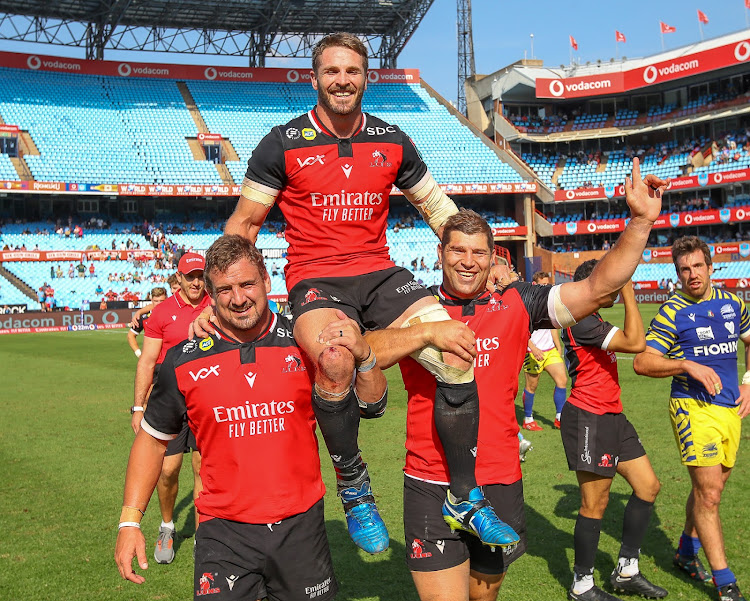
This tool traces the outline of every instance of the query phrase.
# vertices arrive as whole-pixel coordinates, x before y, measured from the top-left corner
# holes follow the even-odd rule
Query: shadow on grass
[[[358,549],[351,540],[343,522],[335,520],[327,520],[326,527],[335,571],[339,584],[339,592],[336,597],[337,601],[351,601],[371,598],[392,601],[414,601],[418,597],[405,562],[405,549],[404,544],[391,538],[389,549],[380,554],[372,556]]]

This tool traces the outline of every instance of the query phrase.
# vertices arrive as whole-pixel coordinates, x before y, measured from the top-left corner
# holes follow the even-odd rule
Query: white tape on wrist
[[[126,527],[134,527],[140,529],[141,527],[140,523],[131,521],[127,521],[125,522],[120,522],[118,526],[118,530],[123,528]]]
[[[742,380],[741,384],[744,385],[750,385],[750,370],[746,371],[742,378]]]
[[[142,353],[141,349],[136,349],[134,352],[135,356],[139,358],[141,358],[140,357]]]

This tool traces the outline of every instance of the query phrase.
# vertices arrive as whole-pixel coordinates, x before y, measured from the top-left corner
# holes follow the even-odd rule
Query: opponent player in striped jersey
[[[695,580],[705,581],[710,579],[698,556],[699,548],[703,547],[712,571],[713,579],[721,601],[738,601],[744,599],[727,561],[719,509],[723,490],[735,464],[741,433],[741,419],[750,414],[750,371],[746,371],[738,386],[737,363],[738,341],[743,341],[746,369],[750,358],[750,316],[744,302],[733,293],[715,288],[711,284],[713,269],[710,251],[706,243],[694,236],[686,236],[675,241],[672,247],[672,258],[682,287],[664,303],[650,325],[647,335],[647,349],[635,357],[634,368],[638,374],[654,377],[672,377],[669,413],[682,464],[686,466],[691,479],[692,489],[687,500],[685,525],[674,560],[675,566],[685,571]]]

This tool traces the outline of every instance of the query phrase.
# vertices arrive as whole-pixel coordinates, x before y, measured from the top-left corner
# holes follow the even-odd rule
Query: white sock
[[[555,419],[559,421],[561,416],[561,413],[556,413],[556,417]]]
[[[639,572],[638,558],[628,558],[620,557],[618,561],[617,570],[620,575],[626,577],[631,577],[635,575]]]
[[[176,529],[175,528],[174,522],[172,519],[171,521],[167,523],[162,520],[161,525],[162,528],[168,528],[172,530]]]
[[[579,575],[574,573],[573,594],[579,595],[586,592],[591,589],[594,585],[593,574],[584,575],[579,577]]]
[[[524,423],[530,423],[534,421],[534,418],[532,417],[524,417]]]

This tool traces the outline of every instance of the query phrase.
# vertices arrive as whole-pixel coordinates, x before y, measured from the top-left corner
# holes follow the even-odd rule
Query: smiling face
[[[192,305],[197,305],[201,302],[205,290],[204,273],[202,270],[196,270],[187,274],[177,273],[179,285],[182,295],[186,301]]]
[[[677,275],[682,285],[683,292],[696,299],[706,299],[710,296],[711,292],[710,286],[713,269],[712,265],[707,264],[704,254],[701,250],[696,250],[691,253],[679,256],[676,262]]]
[[[216,269],[210,272],[211,288],[211,296],[220,327],[242,341],[248,341],[256,338],[268,324],[271,316],[267,296],[271,289],[271,283],[268,274],[262,275],[256,265],[246,258],[242,258],[227,268],[223,273]]]
[[[486,235],[482,233],[468,234],[455,230],[450,232],[450,236],[447,242],[438,246],[442,261],[443,269],[443,286],[449,294],[455,297],[465,299],[472,299],[479,295],[485,288],[492,264],[494,249],[489,248]]]
[[[318,93],[318,105],[324,111],[338,116],[357,115],[361,112],[361,102],[366,86],[366,79],[367,75],[364,58],[355,51],[345,47],[337,46],[332,46],[323,50],[317,67],[311,74],[313,87]]]

